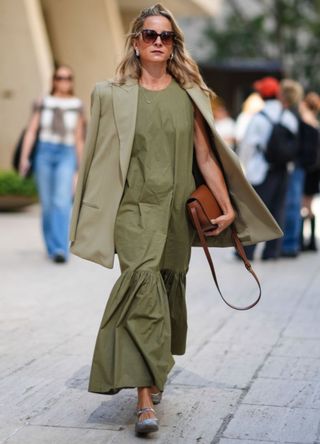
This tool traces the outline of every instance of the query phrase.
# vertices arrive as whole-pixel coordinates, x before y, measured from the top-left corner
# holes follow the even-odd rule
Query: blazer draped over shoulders
[[[138,82],[130,78],[126,84],[120,86],[110,81],[98,82],[91,94],[91,115],[74,201],[70,231],[71,251],[76,255],[109,268],[113,267],[115,254],[114,231],[116,216],[123,192],[130,160],[135,131],[138,97]],[[209,97],[197,86],[185,89],[205,120],[212,151],[218,160],[223,171],[231,199],[236,212],[235,226],[240,239],[245,246],[280,237],[282,232],[270,213],[245,177],[236,154],[226,145],[216,131]],[[209,246],[226,247],[233,245],[229,228],[218,236],[207,238]],[[203,179],[194,159],[194,174],[197,185],[201,183]],[[196,235],[193,246],[201,246]]]

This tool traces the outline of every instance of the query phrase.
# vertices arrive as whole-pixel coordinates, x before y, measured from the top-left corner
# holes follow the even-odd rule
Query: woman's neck
[[[168,85],[171,81],[171,75],[167,72],[166,68],[166,64],[164,65],[155,65],[154,63],[149,65],[147,64],[142,65],[142,72],[141,76],[139,80],[139,84],[149,89],[162,89]]]
[[[54,92],[52,95],[56,97],[63,98],[71,98],[72,96],[73,95],[58,92]]]

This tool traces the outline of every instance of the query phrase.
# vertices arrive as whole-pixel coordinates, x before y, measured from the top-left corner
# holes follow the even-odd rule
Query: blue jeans
[[[42,208],[42,226],[47,252],[50,258],[60,253],[67,258],[69,249],[69,227],[72,202],[72,193],[73,179],[76,167],[76,157],[75,148],[72,146],[39,141],[36,153],[34,167],[40,200]]]
[[[300,250],[300,243],[301,225],[302,221],[300,213],[304,187],[305,173],[302,168],[296,167],[290,175],[286,197],[285,211],[286,215],[285,216],[284,235],[282,243],[282,249],[283,253],[298,253]]]

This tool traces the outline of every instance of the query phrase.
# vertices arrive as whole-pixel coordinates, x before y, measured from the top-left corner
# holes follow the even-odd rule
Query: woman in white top
[[[217,131],[226,143],[234,150],[235,136],[235,122],[230,116],[222,100],[218,98],[215,102],[213,110],[214,113],[215,123]]]
[[[73,182],[81,157],[84,142],[85,124],[82,101],[74,96],[73,85],[73,71],[67,66],[61,65],[54,71],[52,90],[49,94],[36,101],[31,118],[24,140],[19,170],[21,175],[25,175],[30,167],[29,156],[38,132],[38,139],[34,163],[34,168],[42,210],[42,227],[48,256],[56,263],[66,262],[68,255],[68,238],[69,224],[72,202]]]

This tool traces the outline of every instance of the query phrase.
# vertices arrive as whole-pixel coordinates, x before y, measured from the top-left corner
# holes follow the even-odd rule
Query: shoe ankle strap
[[[150,412],[151,412],[155,414],[155,410],[153,408],[149,407],[146,407],[144,408],[137,409],[136,413],[138,417],[139,416],[143,413]]]

